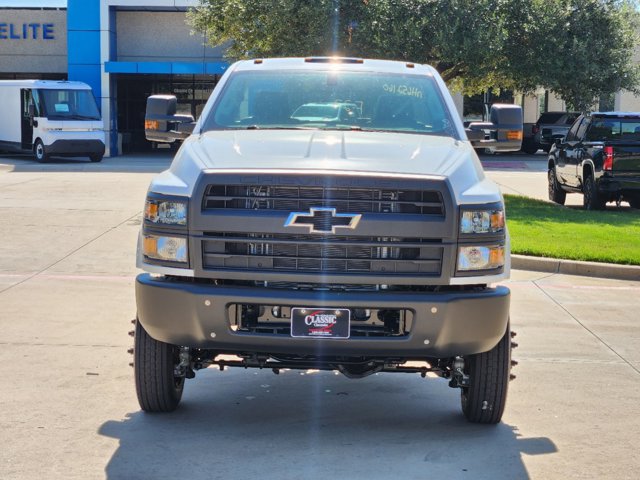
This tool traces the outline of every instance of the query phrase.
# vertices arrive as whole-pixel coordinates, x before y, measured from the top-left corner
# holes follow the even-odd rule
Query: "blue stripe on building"
[[[97,99],[101,99],[101,75],[102,71],[101,62],[100,35],[100,0],[68,0],[67,7],[68,49],[68,72],[69,80],[75,80],[85,82],[91,86]],[[98,104],[101,108],[100,101]]]
[[[119,39],[117,22],[121,13],[126,19],[137,14],[151,16],[168,13],[160,7],[155,13],[147,4],[143,12],[136,12],[129,4],[125,10],[110,6],[110,0],[68,0],[67,6],[68,50],[68,79],[87,83],[93,90],[104,118],[108,140],[108,151],[111,156],[121,153],[119,147],[134,149],[149,148],[144,136],[143,114],[146,96],[155,93],[172,93],[177,95],[179,103],[196,115],[219,77],[227,70],[228,62],[217,61],[218,53],[211,54],[209,47],[189,47],[180,51],[148,53],[147,49],[154,49],[154,43],[144,47],[135,35],[123,40]],[[176,42],[185,41],[184,33],[175,28],[175,22],[181,23],[173,17],[173,28]],[[124,58],[118,59],[118,46],[124,47]],[[133,44],[138,44],[138,52],[134,54],[128,52]],[[170,39],[171,32],[160,31],[164,40]],[[153,38],[154,30],[147,29],[147,40]],[[109,19],[105,22],[101,17],[102,12],[107,12]],[[131,28],[131,23],[123,29],[125,37]],[[109,41],[108,48],[102,48],[101,41]]]

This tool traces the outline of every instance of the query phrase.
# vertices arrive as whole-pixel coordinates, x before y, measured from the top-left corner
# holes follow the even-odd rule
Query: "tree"
[[[614,0],[535,0],[517,5],[510,5],[506,17],[510,19],[509,34],[503,46],[503,56],[513,60],[504,65],[504,74],[516,79],[516,86],[521,90],[527,91],[539,86],[554,91],[574,110],[587,111],[602,96],[612,94],[624,88],[638,93],[639,69],[633,58],[639,28],[637,6],[634,2]]]
[[[195,30],[206,33],[212,45],[229,44],[227,55],[232,58],[283,56],[338,55],[395,59],[432,64],[451,86],[467,93],[477,93],[490,88],[504,88],[528,92],[540,87],[553,90],[575,109],[586,110],[598,96],[612,93],[622,88],[637,91],[640,77],[632,57],[639,25],[636,1],[630,0],[431,0],[254,0],[200,0],[200,5],[188,13],[189,22]]]
[[[325,54],[331,50],[331,25],[333,0],[315,0],[311,2],[304,0],[200,0],[200,5],[188,13],[188,18],[192,26],[196,31],[205,33],[213,46],[229,44],[226,54],[229,58],[240,59],[252,57],[291,56]]]

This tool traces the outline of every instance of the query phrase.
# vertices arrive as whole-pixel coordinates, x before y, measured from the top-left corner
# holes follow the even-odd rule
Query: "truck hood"
[[[470,153],[465,144],[452,138],[428,135],[351,131],[285,130],[251,130],[247,131],[212,131],[193,138],[183,146],[194,159],[200,161],[205,169],[285,169],[351,171],[445,176],[457,162],[463,161]]]
[[[486,179],[478,158],[469,142],[442,136],[380,132],[300,130],[254,130],[228,131],[212,131],[189,137],[178,152],[170,169],[155,180],[151,187],[154,191],[188,196],[202,171],[233,170],[255,171],[282,170],[291,171],[354,172],[413,176],[417,175],[445,178],[451,185],[451,190],[460,202],[467,191],[470,197],[465,200],[475,203],[501,200],[497,186]]]

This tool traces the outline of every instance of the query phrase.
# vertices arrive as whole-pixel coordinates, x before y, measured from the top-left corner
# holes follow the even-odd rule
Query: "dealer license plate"
[[[321,338],[349,338],[350,334],[350,309],[322,308],[291,308],[291,337]]]

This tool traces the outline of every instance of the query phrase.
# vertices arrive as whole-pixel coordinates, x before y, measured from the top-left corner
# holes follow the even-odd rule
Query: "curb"
[[[640,281],[640,266],[619,265],[615,264],[557,259],[519,255],[511,255],[511,267],[514,269],[564,274],[606,278],[611,279]]]

